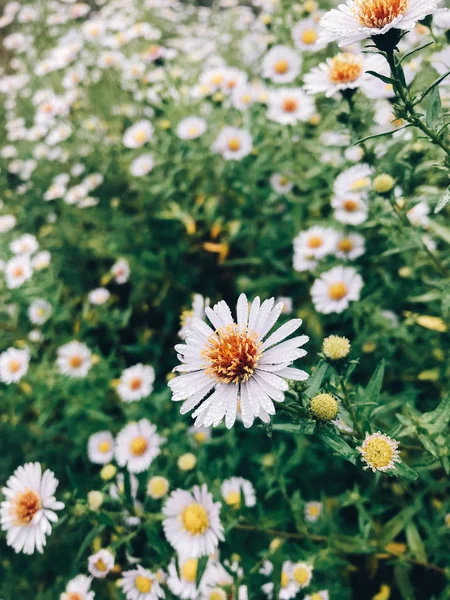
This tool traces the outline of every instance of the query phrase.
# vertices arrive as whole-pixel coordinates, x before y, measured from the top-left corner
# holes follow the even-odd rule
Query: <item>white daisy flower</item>
[[[310,583],[312,579],[313,567],[305,562],[299,562],[292,565],[292,576],[294,580],[300,589],[307,587]]]
[[[47,300],[43,299],[35,299],[30,305],[28,309],[28,316],[31,322],[35,325],[42,325],[48,320],[51,315],[53,310],[51,304]]]
[[[337,266],[322,274],[314,283],[311,289],[311,294],[314,306],[317,312],[324,314],[336,313],[340,313],[348,307],[350,302],[359,300],[361,290],[363,283],[361,276],[351,267],[347,267]]]
[[[152,138],[154,129],[150,122],[147,120],[140,120],[126,130],[123,137],[123,143],[125,147],[130,148],[137,148],[141,147],[145,144]]]
[[[37,253],[32,259],[31,264],[34,269],[39,271],[49,266],[51,260],[51,256],[50,252],[46,251],[42,251]]]
[[[138,177],[142,177],[146,175],[153,170],[154,166],[154,159],[152,154],[144,154],[134,159],[130,166],[130,172],[132,176]]]
[[[27,373],[30,359],[30,354],[28,349],[18,349],[11,347],[7,349],[7,350],[0,354],[0,380],[7,384],[15,383],[19,382],[26,373]]]
[[[304,255],[302,251],[296,249],[295,245],[294,247],[293,267],[295,271],[300,272],[313,271],[319,264],[318,260],[306,255]]]
[[[92,555],[88,557],[88,569],[91,574],[96,578],[102,578],[106,577],[108,573],[113,569],[115,560],[113,554],[109,550],[105,549],[100,549],[99,551]]]
[[[153,476],[148,480],[146,491],[148,496],[156,500],[160,499],[166,495],[168,491],[170,486],[169,482],[165,477],[161,476]]]
[[[223,127],[212,146],[212,151],[222,155],[225,160],[240,160],[251,153],[253,147],[252,138],[250,134],[247,130],[234,127]]]
[[[9,231],[16,226],[16,218],[12,215],[3,215],[1,216],[0,217],[0,233],[5,233]]]
[[[107,464],[113,459],[114,453],[114,439],[112,433],[109,431],[100,431],[90,436],[88,442],[88,457],[91,462],[97,464]]]
[[[185,140],[189,140],[196,139],[202,135],[207,129],[206,121],[202,118],[196,116],[192,116],[183,119],[179,122],[176,131],[179,138]]]
[[[221,488],[222,495],[226,504],[235,508],[240,508],[242,499],[243,498],[245,507],[253,507],[256,503],[256,496],[253,484],[249,481],[241,477],[233,477],[224,481],[223,482]]]
[[[65,592],[61,593],[60,600],[94,600],[95,594],[94,592],[90,590],[92,578],[84,575],[79,575],[74,578],[68,582]]]
[[[331,228],[318,225],[314,225],[307,230],[299,233],[294,239],[294,252],[311,259],[320,260],[326,256],[333,253],[335,247],[337,236],[337,232]]]
[[[363,164],[355,165],[343,171],[336,179],[333,186],[334,195],[342,197],[350,193],[353,194],[367,194],[370,188],[371,182],[370,178],[374,170],[369,165]]]
[[[349,225],[359,225],[367,220],[369,208],[367,203],[361,194],[355,194],[349,193],[344,196],[336,196],[332,198],[331,205],[334,210],[333,217],[340,222]]]
[[[438,0],[347,0],[345,4],[340,4],[337,9],[330,10],[321,18],[320,23],[321,28],[319,41],[323,43],[338,42],[340,46],[345,46],[371,37],[385,34],[392,29],[411,30],[415,24],[426,16],[438,10]]]
[[[361,455],[362,460],[366,463],[365,470],[370,468],[373,472],[395,470],[397,463],[401,462],[399,449],[398,451],[399,442],[378,431],[372,435],[367,432],[364,440],[361,446],[357,448]]]
[[[77,378],[84,378],[89,371],[92,365],[91,352],[85,344],[77,341],[72,341],[58,348],[57,353],[57,358],[56,362],[59,372],[70,377]]]
[[[375,78],[366,71],[379,71],[384,67],[385,61],[383,57],[378,55],[370,56],[348,52],[343,52],[327,60],[311,70],[304,78],[304,88],[307,93],[312,94],[317,94],[324,93],[326,97],[330,97],[343,90],[361,88],[362,92],[365,93],[366,88],[376,79],[376,85],[380,85],[380,80]]]
[[[193,414],[196,426],[216,426],[224,420],[227,428],[231,428],[235,422],[239,397],[244,425],[249,428],[257,416],[266,420],[276,412],[273,401],[282,402],[288,386],[287,380],[305,380],[309,376],[304,371],[290,367],[293,361],[305,355],[306,351],[300,348],[310,339],[305,335],[283,341],[301,326],[301,319],[290,320],[264,340],[275,324],[283,308],[281,303],[274,306],[274,298],[261,302],[258,296],[250,305],[245,295],[241,294],[237,303],[237,324],[233,319],[228,305],[222,300],[212,308],[204,309],[214,329],[199,319],[194,318],[185,344],[179,344],[175,348],[182,363],[173,370],[183,373],[168,383],[173,392],[172,401],[186,400],[180,410],[183,415],[199,405]]]
[[[202,444],[211,439],[212,432],[212,428],[202,427],[197,427],[193,426],[188,428],[188,435],[194,439],[197,444]]]
[[[293,564],[291,561],[285,561],[282,566],[280,585],[279,596],[278,596],[280,600],[289,600],[295,597],[300,589],[292,574]],[[262,586],[263,592],[271,599],[273,598],[274,584],[273,582],[268,582]],[[263,574],[270,576],[274,566],[268,561],[265,562]]]
[[[14,289],[19,287],[32,277],[33,271],[28,255],[20,255],[10,259],[5,266],[5,274],[6,284],[9,289]]]
[[[307,121],[314,112],[315,108],[314,101],[300,88],[280,88],[270,92],[268,99],[268,107],[267,118],[284,125],[294,125],[299,121]]]
[[[319,28],[318,18],[314,17],[309,17],[296,23],[292,30],[292,38],[295,46],[298,50],[309,52],[317,52],[320,46],[318,42]]]
[[[329,600],[329,594],[328,590],[322,590],[309,595],[305,596],[304,600]]]
[[[149,396],[153,389],[153,384],[155,377],[155,373],[153,367],[141,364],[137,364],[124,370],[121,375],[119,383],[117,387],[117,392],[122,401],[127,402],[131,402],[140,400]]]
[[[263,77],[270,79],[275,83],[283,84],[284,83],[290,83],[296,79],[300,72],[302,61],[300,56],[297,52],[286,46],[280,45],[275,45],[267,52],[262,61],[262,73]]]
[[[51,523],[57,522],[58,518],[55,512],[64,508],[64,503],[56,501],[54,496],[58,483],[52,471],[47,470],[42,474],[41,466],[38,462],[26,464],[17,468],[7,482],[2,492],[6,499],[0,504],[0,518],[2,530],[7,531],[7,545],[13,547],[16,553],[23,551],[26,554],[33,554],[36,549],[41,554],[46,543],[46,536],[50,534],[52,530]]]
[[[192,309],[183,311],[181,315],[181,322],[182,326],[180,330],[179,329],[178,334],[183,340],[187,338],[186,337],[191,325],[191,321],[193,317],[205,320],[205,307],[209,305],[209,298],[205,298],[199,294],[194,294],[193,299],[192,305]]]
[[[35,236],[30,234],[24,234],[11,242],[10,247],[11,251],[15,254],[20,255],[30,255],[34,253],[40,247]]]
[[[228,600],[229,595],[226,593],[232,591],[229,589],[226,591],[222,588],[230,588],[234,582],[233,578],[219,561],[214,559],[208,561],[206,568],[199,587],[200,595],[199,600]]]
[[[220,502],[214,502],[212,494],[208,492],[206,484],[200,486],[194,486],[192,493],[179,489],[172,492],[162,510],[165,517],[163,524],[164,533],[168,541],[180,555],[195,558],[213,554],[218,546],[219,541],[223,541],[224,537],[219,515],[221,506]]]
[[[274,173],[270,179],[270,183],[273,190],[279,194],[286,194],[290,192],[293,187],[293,183],[285,176],[279,173]]]
[[[354,260],[365,253],[365,242],[363,236],[356,233],[340,233],[336,239],[335,256],[345,260]]]
[[[305,516],[305,520],[309,522],[316,522],[322,514],[323,508],[323,503],[316,501],[310,501],[305,504],[305,508],[304,512]]]
[[[178,570],[174,559],[169,563],[168,570],[167,586],[172,593],[178,598],[185,600],[198,600],[199,591],[196,585],[196,581],[198,565],[198,560],[195,558],[179,558],[178,563]],[[202,579],[203,581],[204,574],[203,573]]]
[[[136,569],[123,572],[122,577],[119,582],[119,585],[125,595],[127,600],[158,600],[158,598],[164,598],[165,594],[159,583],[157,575],[149,570],[144,568],[140,565],[137,565]]]
[[[137,422],[128,423],[118,434],[116,439],[115,454],[118,465],[122,467],[126,466],[129,472],[134,473],[140,473],[147,469],[155,458],[160,454],[160,445],[165,442],[165,439],[156,433],[157,429],[150,421],[144,418]]]
[[[89,292],[88,296],[88,300],[91,304],[96,305],[102,305],[106,303],[110,297],[110,293],[107,289],[103,287],[99,287]]]
[[[118,259],[111,269],[111,272],[117,284],[123,284],[127,282],[130,274],[130,269],[128,261],[124,259]]]
[[[417,226],[428,227],[430,220],[428,216],[430,212],[430,208],[426,201],[421,201],[412,208],[407,211],[407,217],[411,224]]]

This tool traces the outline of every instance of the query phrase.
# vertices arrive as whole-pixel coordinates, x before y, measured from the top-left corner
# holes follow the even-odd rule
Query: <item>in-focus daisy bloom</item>
[[[64,508],[64,503],[56,501],[54,496],[58,483],[52,471],[48,470],[42,473],[41,466],[38,462],[26,464],[17,468],[7,482],[2,492],[6,499],[0,504],[0,518],[2,530],[7,531],[7,544],[13,547],[16,553],[21,552],[32,555],[36,549],[41,554],[46,543],[46,536],[52,532],[51,523],[55,523],[58,519],[56,511]]]
[[[28,255],[19,255],[14,257],[7,262],[4,270],[7,287],[10,289],[14,289],[19,287],[29,279],[31,278],[33,271],[31,263]]]
[[[153,476],[148,480],[146,491],[148,496],[154,499],[160,499],[166,495],[169,489],[169,481],[165,477],[161,476]]]
[[[348,339],[341,336],[331,335],[323,340],[322,351],[325,357],[331,360],[340,360],[344,358],[349,354],[351,347],[350,343]]]
[[[253,507],[256,503],[256,497],[254,488],[251,482],[241,477],[233,477],[222,482],[221,491],[222,495],[226,504],[236,509],[240,509],[243,497],[245,507]]]
[[[309,522],[316,522],[322,514],[323,508],[323,503],[316,501],[311,501],[306,503],[304,512],[305,516],[305,520]]]
[[[88,456],[90,461],[96,464],[105,464],[111,461],[114,455],[114,439],[112,433],[109,431],[100,431],[90,436],[88,442]]]
[[[191,329],[184,344],[175,346],[182,364],[173,369],[183,374],[169,381],[174,401],[185,400],[180,413],[185,414],[199,405],[193,414],[196,426],[216,426],[224,420],[228,429],[235,423],[239,397],[243,422],[246,427],[251,427],[256,416],[266,420],[276,412],[273,401],[282,402],[288,386],[287,380],[304,381],[309,376],[304,371],[290,367],[293,361],[304,356],[307,352],[300,347],[308,341],[308,336],[298,336],[286,341],[287,337],[297,330],[302,323],[301,319],[290,320],[265,339],[274,326],[284,308],[281,303],[274,306],[274,298],[261,302],[258,296],[250,305],[246,296],[242,293],[237,302],[237,324],[233,319],[230,309],[224,301],[204,310],[214,329],[199,319],[193,319]]]
[[[321,18],[320,23],[321,28],[319,41],[323,43],[338,42],[340,46],[345,46],[364,39],[385,34],[391,29],[410,30],[421,20],[426,16],[438,10],[438,1],[434,0],[348,0],[345,4],[339,5],[337,9],[330,10]]]
[[[331,394],[326,393],[322,393],[313,397],[310,402],[310,410],[312,414],[316,419],[324,421],[330,421],[336,418],[337,414],[339,410],[339,405],[337,401]]]
[[[184,119],[179,122],[177,128],[177,134],[180,139],[186,140],[190,140],[195,139],[199,137],[206,131],[207,126],[205,120],[199,117],[192,116]]]
[[[1,381],[7,384],[15,383],[19,382],[26,373],[27,373],[30,359],[30,352],[26,349],[17,349],[12,347],[0,354],[0,381]]]
[[[93,555],[89,556],[88,561],[88,569],[91,574],[96,578],[105,578],[114,566],[115,560],[113,554],[109,550],[105,549],[101,549]]]
[[[219,515],[221,506],[220,502],[214,502],[212,495],[205,484],[200,487],[194,486],[192,493],[179,489],[171,493],[162,510],[164,515],[163,528],[168,541],[180,555],[189,556],[196,558],[214,553],[218,545],[219,541],[223,541],[224,537]]]
[[[272,47],[263,58],[262,65],[262,71],[263,77],[270,79],[275,83],[289,83],[295,80],[299,74],[302,62],[299,54],[287,46],[278,45]]]
[[[47,300],[43,299],[38,299],[33,301],[30,305],[28,309],[28,315],[31,322],[35,325],[41,325],[45,323],[52,314],[52,306]]]
[[[123,572],[123,575],[119,583],[119,585],[125,595],[127,600],[156,600],[159,598],[164,598],[165,594],[159,583],[157,575],[147,569],[145,569],[140,565],[135,569]]]
[[[119,383],[117,387],[117,392],[122,401],[127,402],[131,402],[140,400],[149,396],[153,389],[153,384],[155,377],[155,373],[153,367],[141,364],[137,364],[124,370],[121,375]]]
[[[233,127],[224,127],[220,132],[212,147],[213,152],[221,154],[225,160],[240,160],[251,153],[253,147],[251,134],[246,130]]]
[[[301,589],[306,587],[311,583],[313,570],[312,566],[305,562],[298,562],[292,566],[292,574],[293,578],[298,585]]]
[[[315,309],[320,313],[324,314],[335,313],[340,313],[348,307],[350,302],[359,300],[361,288],[363,287],[363,282],[361,276],[351,267],[347,267],[337,266],[322,274],[314,283],[311,289],[311,294]]]
[[[362,459],[366,464],[365,469],[370,468],[373,472],[395,470],[395,464],[401,462],[398,448],[399,442],[380,432],[370,434],[366,432],[365,438],[361,446],[357,448],[361,455]]]
[[[124,145],[128,148],[137,148],[141,147],[151,139],[153,134],[153,127],[149,121],[145,120],[141,120],[136,123],[125,131],[123,138]]]
[[[156,427],[148,420],[144,418],[137,422],[130,423],[123,428],[117,436],[116,441],[115,454],[118,465],[122,467],[126,466],[129,472],[134,473],[139,473],[147,469],[150,465],[155,457],[160,454],[160,446],[166,439],[157,434]]]
[[[268,107],[267,118],[283,125],[294,125],[299,121],[308,121],[316,109],[313,100],[300,88],[280,88],[270,92],[268,99]]]
[[[100,305],[105,304],[110,297],[110,293],[105,287],[101,287],[93,290],[88,294],[88,299],[91,304],[96,305]]]
[[[94,592],[90,590],[92,578],[84,575],[79,575],[74,578],[68,582],[65,592],[61,593],[60,600],[94,600],[95,594]]]
[[[304,600],[329,600],[329,594],[328,590],[322,590],[309,595],[305,596]]]
[[[59,371],[63,374],[73,378],[82,378],[86,376],[90,369],[92,364],[92,359],[91,352],[85,344],[77,341],[72,341],[58,348],[57,353],[57,359],[56,363]]]

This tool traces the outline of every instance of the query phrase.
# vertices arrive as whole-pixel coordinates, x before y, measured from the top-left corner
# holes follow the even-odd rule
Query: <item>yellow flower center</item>
[[[229,150],[234,152],[238,151],[241,147],[241,143],[239,139],[235,137],[234,138],[230,138],[227,143],[227,146]]]
[[[100,558],[96,561],[95,566],[99,571],[106,571],[108,568],[102,558]]]
[[[309,505],[307,508],[308,515],[312,517],[318,517],[320,514],[320,506],[313,504],[314,505]]]
[[[298,101],[294,98],[293,98],[288,97],[283,100],[282,106],[282,110],[289,113],[294,112],[298,109]]]
[[[288,179],[286,177],[282,176],[283,177],[280,177],[279,181],[280,185],[285,186],[289,183]]]
[[[349,53],[340,53],[331,60],[331,66],[329,74],[329,78],[332,83],[339,84],[343,84],[353,82],[360,76],[363,71],[362,60],[356,55]]]
[[[14,277],[19,277],[23,276],[24,272],[23,268],[21,266],[17,266],[13,269],[12,273]]]
[[[354,212],[358,207],[358,202],[357,202],[354,200],[344,200],[343,205],[344,210],[348,212]]]
[[[196,442],[200,444],[205,442],[206,440],[206,433],[204,432],[195,432],[193,436],[196,441]]]
[[[249,104],[251,101],[252,100],[252,96],[249,94],[245,94],[241,97],[241,101],[245,104]]]
[[[190,559],[183,563],[181,570],[181,574],[183,579],[188,582],[195,582],[197,574],[197,570],[198,562],[196,559]]]
[[[301,39],[303,43],[308,45],[313,44],[317,41],[317,34],[315,30],[310,29],[302,32]]]
[[[287,572],[283,571],[282,570],[281,579],[281,588],[286,588],[289,582],[289,576]]]
[[[152,587],[152,582],[150,578],[140,575],[138,575],[135,580],[135,586],[137,590],[141,593],[148,593],[151,591]]]
[[[300,566],[299,566],[294,569],[293,574],[294,578],[298,584],[303,586],[307,584],[310,578],[310,574],[309,570],[304,567]]]
[[[307,242],[307,246],[312,249],[316,249],[321,247],[323,244],[323,238],[320,236],[314,235],[309,238]]]
[[[34,516],[41,508],[42,504],[40,496],[32,490],[27,489],[17,496],[14,503],[15,514],[17,521],[17,525],[26,525],[30,523]]]
[[[209,376],[214,377],[220,382],[225,383],[239,383],[246,382],[252,375],[257,365],[261,355],[260,348],[260,344],[257,340],[256,336],[246,332],[240,332],[236,323],[218,330],[208,338],[208,343],[201,356],[209,363],[206,372]]]
[[[199,134],[199,130],[198,127],[193,126],[189,128],[187,132],[189,136],[193,137]]]
[[[310,596],[310,600],[323,600],[321,595],[319,593],[315,593]]]
[[[146,451],[148,447],[148,443],[147,439],[142,436],[138,436],[131,441],[130,445],[130,449],[131,453],[135,456],[142,456]]]
[[[353,249],[354,245],[352,240],[348,238],[343,238],[339,241],[338,245],[338,249],[343,252],[349,252]]]
[[[130,382],[129,386],[132,391],[136,391],[140,389],[143,383],[141,378],[139,377],[135,377],[130,380]]]
[[[288,60],[284,59],[280,59],[282,60],[279,60],[275,63],[274,68],[275,72],[280,75],[287,73],[289,69],[289,64]]]
[[[371,180],[367,177],[363,177],[356,180],[351,184],[350,189],[354,191],[357,190],[363,189],[369,185]]]
[[[184,528],[190,533],[194,535],[202,535],[209,528],[209,520],[207,511],[200,503],[192,503],[184,509],[181,517]]]
[[[396,18],[405,14],[408,8],[409,0],[355,0],[355,15],[363,27],[374,28],[380,29],[389,24]]]
[[[9,361],[9,371],[12,373],[17,373],[19,370],[21,365],[20,361],[16,359],[13,359]]]
[[[109,441],[103,440],[105,441],[101,441],[98,445],[98,451],[101,453],[106,453],[110,451],[111,447],[111,443]]]
[[[216,86],[221,84],[223,81],[223,75],[219,73],[217,74],[215,74],[211,79],[211,83]]]
[[[241,504],[241,495],[239,491],[238,490],[234,490],[234,491],[229,492],[225,499],[226,503],[231,506],[235,508],[239,508]]]
[[[73,369],[79,368],[82,364],[82,358],[78,355],[74,355],[69,359],[69,363],[70,367],[75,368]]]
[[[63,599],[66,600],[83,600],[80,594],[71,592],[62,596]]]
[[[142,144],[146,141],[147,137],[147,135],[146,131],[142,130],[139,130],[135,133],[134,138],[136,142],[137,143]]]
[[[393,449],[387,440],[379,437],[375,437],[366,442],[363,447],[363,456],[368,464],[376,469],[389,466],[393,458]]]
[[[329,298],[336,301],[343,299],[346,295],[348,291],[347,287],[344,282],[337,282],[329,284],[328,289],[328,294]]]
[[[209,600],[224,600],[226,599],[226,595],[224,591],[220,589],[216,588],[211,591],[209,596]]]

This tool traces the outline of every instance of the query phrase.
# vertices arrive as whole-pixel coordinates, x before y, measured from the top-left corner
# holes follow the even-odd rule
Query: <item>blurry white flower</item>
[[[88,557],[88,569],[91,574],[96,578],[104,578],[111,570],[114,566],[114,557],[110,551],[106,549],[102,549],[92,555]]]
[[[203,118],[192,116],[183,119],[178,123],[177,128],[177,134],[180,139],[186,140],[190,140],[195,139],[199,137],[205,132],[207,127],[206,122]]]
[[[243,498],[245,507],[253,507],[256,503],[256,497],[254,488],[251,482],[241,477],[233,477],[223,481],[221,488],[221,492],[226,504],[235,508],[241,508],[241,498]]]
[[[91,462],[97,464],[106,464],[110,462],[114,455],[114,439],[110,431],[100,431],[90,436],[88,442],[88,457]]]
[[[128,261],[124,259],[120,259],[112,266],[111,271],[117,284],[123,284],[127,282],[130,274],[130,269]]]
[[[275,83],[290,83],[296,79],[300,72],[302,62],[300,56],[297,52],[286,46],[276,45],[267,52],[262,61],[262,73],[263,77],[270,79]]]
[[[220,132],[212,147],[213,152],[221,154],[225,160],[240,160],[251,153],[253,147],[251,134],[246,130],[233,127],[224,127]]]
[[[351,267],[347,267],[337,266],[322,274],[314,283],[311,289],[311,294],[315,309],[320,313],[326,314],[333,313],[340,313],[347,308],[350,302],[359,300],[361,290],[363,283],[361,276]]]
[[[427,227],[430,221],[428,215],[430,211],[429,205],[425,201],[421,201],[412,208],[407,212],[407,217],[411,224],[418,226]]]
[[[26,373],[27,373],[30,359],[30,352],[26,349],[18,349],[11,347],[0,354],[0,380],[7,384],[15,383],[19,382]]]
[[[307,121],[314,112],[315,108],[314,102],[301,88],[280,88],[270,92],[268,99],[268,107],[267,118],[284,125],[294,125],[299,121]]]
[[[159,583],[157,575],[139,565],[135,569],[123,572],[119,584],[127,600],[158,600],[158,598],[164,598],[165,594]]]
[[[84,378],[89,371],[92,365],[91,351],[89,349],[85,344],[77,341],[72,341],[58,348],[57,353],[57,358],[56,362],[59,372],[73,378]]]
[[[368,205],[361,195],[349,193],[345,196],[336,196],[332,198],[331,205],[333,207],[334,211],[333,215],[336,220],[342,223],[350,225],[359,225],[368,219]]]
[[[311,501],[306,503],[305,508],[305,520],[309,522],[316,522],[322,514],[323,508],[323,503],[316,501]]]
[[[121,375],[119,383],[117,387],[117,392],[122,401],[127,402],[131,402],[140,400],[149,396],[153,389],[153,384],[155,377],[155,373],[153,367],[141,364],[137,364],[124,370]]]
[[[13,289],[21,286],[26,281],[31,278],[33,272],[28,255],[20,255],[11,259],[6,263],[5,270],[5,276],[7,287]]]
[[[118,434],[116,439],[115,454],[118,465],[122,467],[126,466],[130,473],[139,473],[148,469],[154,458],[160,454],[160,446],[166,439],[157,434],[156,426],[146,419],[142,419],[137,422],[132,422],[125,426]]]
[[[74,578],[68,582],[65,592],[61,593],[60,600],[94,600],[95,594],[94,592],[90,590],[92,578],[84,575],[79,575]]]
[[[290,192],[293,187],[293,183],[285,176],[279,173],[274,173],[270,179],[270,183],[273,189],[279,194],[285,194]]]
[[[38,271],[48,267],[50,263],[51,259],[51,255],[49,251],[41,251],[36,254],[31,260],[31,264],[34,269]]]
[[[341,233],[337,236],[335,252],[336,257],[346,260],[354,260],[365,253],[365,245],[364,238],[360,235],[356,233]]]
[[[36,325],[41,325],[46,322],[52,313],[52,306],[47,300],[43,299],[35,299],[30,305],[28,309],[28,315],[31,322]]]
[[[15,254],[20,255],[30,255],[34,253],[38,249],[39,245],[37,241],[35,236],[30,234],[24,234],[11,242],[10,247],[11,251]]]
[[[144,154],[134,159],[130,166],[130,172],[133,176],[137,177],[141,177],[146,175],[153,170],[154,164],[154,159],[152,154]]]
[[[16,218],[12,215],[1,215],[0,218],[0,233],[5,233],[11,230],[16,224]]]
[[[141,147],[151,139],[153,135],[153,127],[149,121],[145,120],[140,120],[126,130],[123,137],[123,141],[124,145],[128,148],[137,148]]]
[[[105,287],[101,287],[93,290],[88,294],[88,299],[91,304],[98,305],[102,305],[106,303],[110,297],[110,293]]]

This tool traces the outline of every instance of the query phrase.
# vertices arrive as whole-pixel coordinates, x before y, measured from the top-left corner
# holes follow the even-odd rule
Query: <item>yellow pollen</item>
[[[42,307],[38,307],[36,312],[39,317],[44,317],[46,314],[46,312],[44,308]]]
[[[28,525],[31,521],[36,513],[40,510],[42,505],[41,500],[38,494],[32,490],[27,489],[18,495],[14,502],[14,510],[18,525]]]
[[[330,67],[329,78],[332,83],[339,84],[343,84],[353,82],[360,76],[363,71],[362,60],[357,56],[350,53],[340,53],[331,60]]]
[[[129,386],[131,390],[136,391],[140,389],[142,385],[142,379],[139,377],[135,377],[130,380],[130,382]]]
[[[282,108],[284,112],[295,112],[298,108],[298,101],[294,98],[290,98],[288,97],[284,99],[282,104]]]
[[[199,130],[197,127],[193,126],[189,128],[187,132],[189,136],[195,136],[199,134]]]
[[[344,282],[337,282],[329,284],[328,289],[328,295],[330,299],[337,301],[343,299],[346,295],[348,291],[347,287]]]
[[[226,597],[226,595],[224,591],[219,589],[213,589],[210,594],[209,596],[209,600],[224,600]]]
[[[181,572],[182,578],[186,581],[191,582],[195,582],[197,574],[197,570],[198,562],[196,559],[190,559],[183,563],[181,568]]]
[[[363,456],[367,463],[377,469],[388,466],[391,462],[393,458],[393,450],[389,442],[384,439],[379,437],[375,437],[366,442],[363,447]]]
[[[239,491],[235,490],[236,491],[232,491],[226,496],[225,501],[228,505],[232,506],[235,508],[239,508],[241,504],[241,495]]]
[[[193,434],[193,436],[196,441],[196,442],[200,444],[205,442],[206,440],[206,433],[204,432],[197,432]]]
[[[253,374],[261,355],[259,343],[256,336],[246,332],[240,332],[236,323],[218,330],[208,338],[208,342],[206,348],[202,351],[202,356],[207,362],[206,374],[217,379],[217,381],[224,383],[242,383],[247,381]]]
[[[19,370],[21,365],[20,361],[16,359],[13,359],[9,361],[9,371],[12,373],[17,373]]]
[[[148,447],[148,443],[146,439],[142,436],[138,436],[131,441],[130,445],[130,449],[131,453],[135,456],[142,456],[146,451]]]
[[[338,245],[338,249],[343,252],[349,252],[353,249],[354,245],[352,240],[349,238],[343,238],[339,241]]]
[[[230,138],[228,141],[227,146],[229,150],[234,152],[237,151],[241,148],[241,143],[239,139],[237,138]]]
[[[103,440],[105,441],[100,442],[98,446],[98,451],[101,453],[106,453],[110,451],[111,447],[111,443],[109,441]]]
[[[293,574],[294,578],[299,585],[303,585],[304,586],[308,582],[310,578],[310,574],[308,570],[304,567],[299,567],[294,568]]]
[[[303,43],[308,45],[313,44],[317,41],[317,34],[315,30],[310,29],[302,32],[301,39]]]
[[[281,588],[284,588],[288,585],[289,581],[289,574],[284,571],[282,571],[281,578]]]
[[[288,60],[285,59],[281,59],[275,63],[274,68],[275,72],[280,75],[286,74],[289,69],[289,64]]]
[[[344,210],[348,212],[354,212],[358,207],[358,202],[357,202],[354,200],[344,200],[343,205]]]
[[[106,571],[108,567],[107,566],[101,557],[96,561],[95,566],[99,571]]]
[[[320,506],[314,504],[307,507],[308,516],[309,515],[313,517],[316,517],[320,515]]]
[[[140,575],[138,575],[135,580],[135,586],[137,590],[141,593],[148,593],[151,591],[152,587],[152,581],[147,577]]]
[[[181,517],[184,528],[190,533],[194,535],[202,535],[209,528],[209,518],[206,510],[200,503],[192,503],[184,509]]]
[[[374,28],[380,29],[393,22],[398,17],[403,15],[408,10],[409,0],[356,0],[354,10],[355,15],[363,27]]]
[[[308,239],[307,244],[307,246],[312,249],[316,249],[321,247],[323,243],[323,238],[319,236],[312,236]]]
[[[351,184],[350,189],[354,191],[354,190],[358,190],[366,188],[370,183],[370,181],[368,177],[364,177],[356,180]]]
[[[252,100],[252,96],[249,94],[245,94],[241,97],[241,101],[245,104],[249,104],[251,101]]]
[[[223,81],[223,75],[219,73],[217,74],[215,74],[211,79],[211,83],[216,86],[221,84]]]
[[[288,184],[289,182],[287,178],[283,176],[281,177],[280,177],[279,181],[280,185],[284,186]]]
[[[310,599],[313,600],[323,600],[321,595],[319,593],[315,593],[310,596]]]
[[[135,141],[140,144],[142,144],[146,141],[147,137],[147,135],[146,131],[142,130],[138,130],[135,134],[134,137]]]
[[[14,277],[19,277],[23,276],[24,272],[23,268],[21,266],[17,266],[13,269],[13,273],[12,271]]]
[[[70,367],[75,368],[73,369],[79,368],[82,364],[82,358],[78,355],[74,355],[69,359],[69,363]]]

